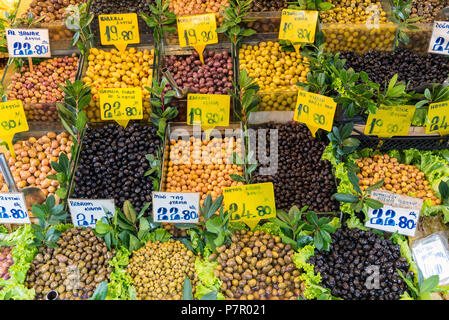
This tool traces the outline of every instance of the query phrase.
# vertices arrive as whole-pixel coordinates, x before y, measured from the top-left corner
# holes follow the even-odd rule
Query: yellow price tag
[[[336,108],[337,105],[332,98],[321,95],[299,90],[293,121],[301,122],[307,125],[314,138],[319,128],[330,132],[332,130]]]
[[[426,134],[438,132],[441,136],[449,134],[449,127],[448,123],[449,121],[449,101],[444,101],[446,102],[434,103],[429,105],[428,116],[428,122],[426,126]]]
[[[100,106],[101,120],[114,120],[125,128],[130,120],[136,120],[143,119],[142,89],[139,87],[134,88],[107,88],[99,90],[100,98]]]
[[[103,45],[113,45],[120,51],[124,51],[128,44],[136,44],[140,43],[140,38],[137,15],[136,13],[129,13],[125,14],[98,15],[99,23],[101,43]]]
[[[313,43],[315,38],[316,29],[318,17],[318,11],[307,11],[299,10],[286,9],[282,10],[281,21],[279,32],[279,40],[287,40],[291,41],[295,48],[298,53],[299,51],[299,43]]]
[[[399,106],[387,106],[381,105],[378,109],[375,114],[369,114],[364,133],[367,135],[374,135],[383,138],[389,138],[393,136],[407,136],[409,132],[413,116],[415,112],[415,106],[411,105]]]
[[[199,54],[201,62],[204,63],[203,53],[207,44],[211,44],[218,43],[218,36],[216,32],[216,18],[214,13],[177,17],[177,24],[178,36],[180,47],[193,47]]]
[[[272,183],[261,183],[259,184],[254,184],[246,185],[224,188],[223,191],[225,209],[231,211],[231,216],[230,221],[241,221],[248,225],[252,229],[263,219],[268,219],[276,217],[276,211],[274,193],[274,188]]]
[[[22,132],[30,130],[29,129],[27,121],[22,102],[21,100],[12,100],[14,101],[0,102],[0,139],[7,143],[12,156],[15,158],[15,154],[12,142],[14,137],[15,133]]]
[[[211,129],[217,126],[229,126],[230,110],[230,95],[201,94],[188,94],[187,101],[187,107],[188,125],[200,125],[205,130]]]

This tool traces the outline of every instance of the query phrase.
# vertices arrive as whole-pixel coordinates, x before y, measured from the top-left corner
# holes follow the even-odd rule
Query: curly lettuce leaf
[[[224,295],[220,292],[222,284],[222,281],[215,275],[214,271],[218,265],[218,261],[208,261],[211,254],[210,250],[206,248],[205,251],[204,258],[202,259],[198,257],[195,261],[195,269],[197,273],[198,277],[198,282],[195,294],[195,298],[200,299],[205,295],[213,291],[217,291],[217,300],[223,300],[225,299]]]
[[[300,249],[294,254],[293,261],[297,268],[302,272],[300,278],[303,283],[303,288],[304,288],[302,293],[305,299],[309,300],[316,299],[324,293],[327,290],[319,285],[322,279],[320,273],[315,274],[313,265],[307,263],[308,259],[314,255],[315,247],[314,245],[307,245]]]
[[[269,234],[277,236],[281,236],[282,234],[281,230],[279,226],[273,222],[267,222],[262,225],[257,225],[254,230],[255,231],[263,231]]]
[[[35,292],[34,288],[28,289],[25,285],[17,283],[11,282],[9,280],[5,281],[0,278],[0,287],[4,287],[0,292],[0,300],[11,300],[9,299],[17,300],[34,300]]]
[[[125,247],[119,247],[115,256],[109,261],[109,265],[114,268],[113,272],[111,273],[108,285],[108,291],[107,295],[106,300],[136,300],[136,293],[131,276],[127,273],[126,268],[129,264],[129,258],[131,254]]]

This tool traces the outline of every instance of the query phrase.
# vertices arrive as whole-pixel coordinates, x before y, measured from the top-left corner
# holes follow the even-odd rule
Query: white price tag
[[[158,192],[153,192],[152,196],[153,200],[153,218],[155,222],[178,223],[198,223],[199,213],[199,201],[200,193],[180,193]]]
[[[434,23],[432,35],[429,45],[428,53],[432,53],[441,54],[445,55],[449,55],[449,22],[443,21],[435,21]]]
[[[0,196],[0,223],[15,224],[29,224],[30,222],[26,206],[24,197],[22,193],[2,193]]]
[[[377,229],[384,231],[393,233],[397,231],[400,234],[408,236],[414,236],[415,234],[421,208],[423,203],[422,199],[400,195],[389,191],[380,190],[376,190],[371,193],[371,198],[379,201],[385,204],[383,208],[375,210],[370,208],[368,212],[368,219],[365,223],[366,227]]]
[[[6,29],[6,36],[7,40],[8,52],[10,57],[51,57],[49,37],[48,29]]]
[[[84,226],[88,227],[95,228],[96,222],[105,216],[112,218],[115,212],[114,200],[110,199],[103,200],[69,199],[68,202],[71,215],[72,221],[75,226]]]
[[[412,246],[412,251],[415,260],[425,279],[426,279],[434,275],[439,275],[440,285],[447,283],[449,276],[449,259],[448,252],[444,245],[440,236],[434,234],[426,238],[419,240],[418,244]]]

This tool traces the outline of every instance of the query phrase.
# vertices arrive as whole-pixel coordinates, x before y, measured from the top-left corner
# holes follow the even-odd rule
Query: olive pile
[[[219,265],[215,271],[216,275],[223,281],[222,287],[222,291],[228,299],[252,300],[296,300],[301,292],[300,272],[296,268],[293,262],[294,251],[290,245],[286,245],[282,243],[280,237],[271,235],[262,231],[250,232],[243,230],[237,232],[232,237],[232,243],[217,248]],[[215,259],[217,255],[213,254],[209,259]]]
[[[28,288],[34,288],[36,293],[36,299],[45,299],[46,295],[52,290],[57,291],[61,300],[71,300],[73,296],[77,297],[84,296],[88,298],[92,296],[98,284],[104,281],[108,281],[113,268],[109,266],[109,261],[115,254],[115,250],[109,251],[104,241],[96,236],[91,228],[70,228],[61,234],[60,238],[57,242],[58,248],[45,247],[41,247],[31,264],[26,279],[26,284]]]
[[[82,0],[31,0],[30,7],[27,12],[24,16],[28,16],[29,13],[32,13],[35,18],[44,17],[43,22],[59,22],[63,21],[66,15],[66,8],[72,5],[77,5],[86,1]]]
[[[420,55],[410,50],[400,48],[396,50],[389,52],[370,51],[360,55],[353,52],[342,52],[340,57],[347,60],[346,65],[347,68],[352,68],[357,72],[365,71],[368,75],[371,81],[382,84],[389,80],[397,72],[399,81],[410,81],[410,88],[412,89],[427,83],[443,83],[449,75],[449,64],[448,66],[446,56],[434,54]]]
[[[348,300],[398,300],[407,289],[407,285],[402,279],[396,269],[400,270],[404,275],[408,273],[409,265],[400,253],[400,246],[393,243],[370,231],[364,231],[357,229],[350,229],[344,226],[331,235],[332,241],[329,252],[315,250],[315,255],[307,261],[313,265],[315,273],[320,273],[324,287],[329,288],[333,296]],[[379,286],[376,290],[376,280],[368,279],[377,269],[379,270]],[[409,276],[413,277],[413,272],[410,271]]]
[[[71,152],[72,140],[68,133],[64,132],[57,134],[54,132],[49,132],[45,135],[37,138],[31,137],[26,140],[16,142],[13,147],[17,157],[14,159],[8,150],[5,155],[7,160],[13,177],[18,188],[21,189],[28,187],[37,187],[41,189],[47,197],[51,193],[53,196],[59,185],[58,180],[51,180],[46,177],[49,175],[53,175],[57,173],[51,166],[52,161],[57,162],[61,153],[65,153],[71,159]],[[0,192],[7,192],[8,189],[0,173]]]
[[[10,277],[9,271],[9,267],[13,265],[14,263],[12,256],[12,247],[3,247],[0,251],[0,279],[8,280]]]
[[[366,22],[370,19],[375,19],[380,23],[385,23],[387,20],[386,13],[383,9],[380,1],[372,0],[329,0],[334,6],[334,8],[330,10],[320,12],[320,18],[322,23],[339,23],[348,24],[352,23],[357,24]]]
[[[137,294],[138,300],[182,300],[183,294],[183,283],[186,276],[190,279],[194,292],[197,281],[197,275],[195,272],[195,257],[192,251],[188,250],[186,246],[179,241],[171,239],[167,242],[162,243],[158,242],[149,242],[138,250],[134,252],[126,271],[131,275]]]
[[[12,76],[11,83],[8,87],[9,91],[7,95],[8,100],[21,100],[24,104],[24,108],[28,121],[58,121],[58,116],[55,102],[63,101],[64,97],[64,92],[58,85],[64,84],[66,80],[75,81],[79,59],[74,52],[71,56],[57,57],[45,60],[34,66],[33,72],[30,72],[28,64],[22,68],[21,73],[17,72]]]
[[[171,0],[169,4],[169,10],[173,12],[178,16],[193,15],[208,13],[215,13],[217,18],[219,18],[219,11],[222,6],[229,6],[229,0],[219,0],[215,1],[203,0],[197,0],[193,1],[187,0]]]
[[[449,1],[445,0],[413,0],[411,12],[410,17],[412,18],[419,17],[423,18],[417,23],[433,23],[434,19],[438,12],[449,5]]]
[[[281,11],[282,9],[287,8],[287,1],[285,0],[255,0],[250,3],[250,11],[253,12],[275,11]]]
[[[233,73],[232,58],[228,51],[224,51],[205,50],[203,56],[205,61],[203,65],[199,58],[199,54],[195,51],[190,55],[183,55],[177,56],[173,55],[165,57],[165,65],[169,70],[177,84],[181,88],[185,88],[190,87],[194,93],[209,94],[227,94],[227,90],[232,88]],[[169,90],[171,86],[168,86],[164,89]]]
[[[384,183],[381,189],[391,191],[399,194],[410,195],[425,200],[431,200],[433,205],[437,205],[441,204],[441,200],[437,198],[431,188],[429,181],[427,181],[423,172],[413,165],[406,165],[398,162],[396,158],[391,158],[387,154],[383,155],[374,155],[373,158],[362,158],[355,161],[361,172],[357,174],[360,180],[360,188],[364,191],[370,186],[384,179]]]
[[[85,135],[78,168],[75,174],[75,190],[72,198],[103,199],[115,199],[117,206],[121,208],[125,200],[130,200],[136,209],[139,210],[152,199],[153,183],[152,178],[143,176],[145,172],[151,168],[145,156],[149,154],[156,154],[160,139],[155,128],[135,123],[131,124],[125,129],[115,123],[111,123],[103,127],[88,128]]]
[[[287,210],[294,205],[301,207],[308,205],[310,210],[321,212],[329,212],[338,210],[338,203],[332,199],[332,195],[336,192],[336,187],[332,172],[331,165],[328,161],[320,160],[326,146],[326,143],[313,138],[308,128],[302,124],[292,122],[284,124],[268,123],[258,128],[268,129],[266,146],[267,146],[266,156],[272,159],[278,158],[278,166],[268,173],[268,175],[260,175],[260,169],[255,171],[254,183],[272,182],[274,186],[274,191],[277,208]],[[270,137],[274,132],[270,130],[278,130],[278,150],[270,148]],[[263,151],[257,150],[256,155]],[[264,167],[264,164],[259,164],[259,167]]]

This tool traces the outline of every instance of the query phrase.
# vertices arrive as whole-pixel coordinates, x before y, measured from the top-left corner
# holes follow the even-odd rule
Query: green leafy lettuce
[[[108,291],[106,299],[109,300],[136,300],[136,292],[132,280],[131,276],[127,273],[126,268],[129,264],[129,258],[131,254],[125,247],[119,247],[116,254],[109,262],[110,266],[114,268],[113,272],[111,273],[110,278],[108,285]]]
[[[223,300],[225,299],[224,295],[220,292],[222,284],[222,281],[215,275],[214,271],[218,265],[218,261],[208,261],[211,254],[210,250],[207,247],[205,250],[204,258],[202,259],[198,257],[195,262],[195,269],[198,275],[198,283],[196,289],[195,298],[200,299],[205,295],[216,290],[217,294],[217,300]]]

